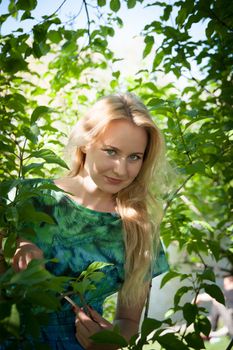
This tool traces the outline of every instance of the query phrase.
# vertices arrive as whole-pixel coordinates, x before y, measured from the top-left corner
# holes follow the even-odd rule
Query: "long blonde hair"
[[[145,105],[134,95],[129,93],[106,96],[97,101],[84,117],[80,119],[74,128],[71,134],[67,148],[68,152],[72,154],[70,176],[76,176],[84,166],[85,160],[85,153],[81,151],[83,146],[96,141],[112,120],[121,119],[129,120],[136,125],[145,129],[148,136],[148,140],[142,166],[139,173],[135,179],[131,184],[114,195],[116,200],[117,210],[123,222],[126,259],[125,262],[125,280],[122,288],[119,294],[122,301],[127,305],[137,303],[141,298],[145,297],[147,290],[147,285],[146,281],[150,280],[151,267],[155,256],[155,248],[157,244],[159,236],[159,227],[162,217],[162,208],[159,200],[155,195],[151,196],[150,186],[153,182],[158,183],[162,181],[160,174],[164,163],[164,142],[160,131],[153,121]],[[137,280],[137,286],[134,285]],[[152,212],[151,208],[155,208]]]

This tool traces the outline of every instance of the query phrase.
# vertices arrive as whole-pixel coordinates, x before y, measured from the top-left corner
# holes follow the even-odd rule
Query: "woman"
[[[91,262],[98,261],[112,263],[104,268],[105,278],[98,283],[96,289],[85,294],[85,299],[89,309],[76,308],[74,313],[70,305],[65,302],[61,312],[51,314],[49,325],[42,328],[42,336],[50,345],[52,349],[102,349],[116,349],[113,345],[105,346],[95,344],[89,337],[95,333],[103,329],[112,329],[113,325],[102,317],[102,303],[107,296],[119,290],[116,314],[114,323],[119,325],[120,332],[128,340],[137,333],[141,314],[146,298],[151,278],[167,270],[167,264],[162,247],[158,242],[158,231],[163,212],[156,197],[153,201],[150,192],[151,184],[162,186],[161,170],[164,166],[164,143],[160,132],[153,122],[147,109],[132,93],[107,96],[99,100],[77,124],[70,137],[67,150],[72,156],[71,170],[68,176],[53,181],[62,191],[49,193],[55,199],[52,201],[42,197],[36,207],[49,213],[57,224],[40,226],[35,229],[37,236],[34,242],[21,240],[13,260],[15,270],[25,269],[31,259],[58,257],[58,264],[47,264],[46,268],[56,275],[78,276]],[[31,187],[52,180],[29,180]],[[81,305],[78,296],[71,296],[77,304]],[[148,206],[150,202],[150,214]]]

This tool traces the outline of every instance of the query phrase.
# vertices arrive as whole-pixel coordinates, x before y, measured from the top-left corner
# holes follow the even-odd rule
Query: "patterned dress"
[[[85,295],[85,302],[102,315],[102,306],[106,297],[118,291],[122,285],[124,280],[124,266],[125,254],[123,238],[122,222],[118,214],[106,212],[99,212],[82,206],[73,200],[63,192],[46,189],[43,196],[36,198],[34,205],[38,211],[42,211],[50,215],[54,219],[54,225],[43,223],[34,227],[36,234],[34,242],[43,252],[46,259],[57,258],[58,263],[49,263],[45,266],[53,275],[62,276],[76,277],[92,263],[96,261],[110,263],[113,265],[106,266],[102,270],[106,275],[99,283],[95,283],[96,289],[88,291]],[[70,304],[65,301],[62,306],[62,311],[50,313],[50,318],[49,325],[42,328],[41,334],[44,342],[49,343],[51,349],[62,350],[79,350],[83,349],[75,337],[75,316]],[[168,266],[162,246],[160,246],[160,250],[154,263],[153,272],[154,277],[166,271]],[[53,183],[53,180],[25,180],[25,184],[33,188],[37,187],[43,183]],[[78,304],[80,304],[79,298],[72,296],[72,299]]]

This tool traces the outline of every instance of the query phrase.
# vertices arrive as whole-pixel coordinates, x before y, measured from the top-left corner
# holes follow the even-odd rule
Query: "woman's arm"
[[[128,341],[130,340],[132,336],[138,333],[140,320],[143,308],[145,304],[145,299],[147,298],[144,298],[139,302],[135,305],[129,306],[125,306],[121,301],[119,297],[118,298],[117,303],[116,314],[115,318],[114,325],[118,325],[120,330],[121,335]]]
[[[93,342],[90,338],[93,334],[97,333],[105,329],[112,330],[115,325],[119,325],[120,333],[128,342],[132,336],[138,333],[139,324],[142,311],[145,303],[145,298],[135,305],[131,306],[131,307],[123,305],[118,297],[115,320],[113,325],[106,320],[94,310],[88,307],[88,314],[78,307],[77,306],[75,311],[76,313],[76,338],[85,349],[90,350],[114,350],[119,349],[118,346],[109,344],[110,345],[97,344]]]

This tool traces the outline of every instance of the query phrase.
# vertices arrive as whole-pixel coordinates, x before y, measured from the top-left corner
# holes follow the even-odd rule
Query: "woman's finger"
[[[18,261],[18,267],[19,271],[24,270],[27,268],[27,262],[25,256],[19,256]]]
[[[25,269],[31,261],[35,258],[36,258],[32,252],[28,252],[25,257],[25,262],[26,266]]]
[[[90,333],[89,332],[86,328],[81,322],[78,318],[77,318],[75,322],[76,330],[75,335],[77,339],[84,348],[86,348],[87,344],[88,344],[89,340]]]
[[[113,328],[112,324],[105,319],[96,311],[90,307],[88,307],[91,317],[94,321],[98,323],[101,328]]]
[[[76,315],[77,315],[78,322],[80,322],[86,329],[89,333],[89,334],[93,334],[101,330],[101,325],[91,317],[86,314],[81,308],[77,313]]]
[[[80,308],[76,314],[76,319],[78,319],[80,325],[81,323],[89,333],[90,332],[92,328],[92,324],[93,322],[89,316]]]

